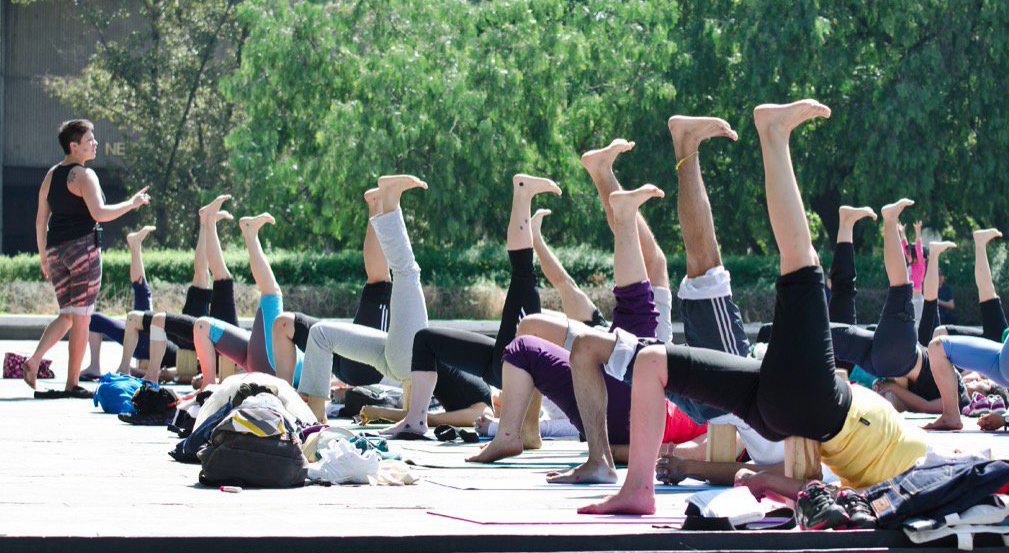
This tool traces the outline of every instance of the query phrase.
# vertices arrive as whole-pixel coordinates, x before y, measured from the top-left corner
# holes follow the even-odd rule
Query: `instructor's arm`
[[[68,178],[68,185],[72,191],[75,184],[88,208],[92,218],[99,222],[106,222],[111,221],[136,208],[149,203],[149,197],[146,193],[148,186],[135,194],[128,200],[117,204],[107,205],[103,199],[98,178],[92,169],[73,168]]]
[[[53,169],[50,169],[43,181],[39,191],[38,206],[36,220],[36,235],[37,245],[40,257],[40,263],[43,274],[47,280],[49,277],[49,273],[46,254],[47,245],[48,223],[50,216],[50,208],[47,198]]]

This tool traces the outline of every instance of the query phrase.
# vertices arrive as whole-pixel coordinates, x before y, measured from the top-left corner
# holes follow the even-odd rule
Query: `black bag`
[[[134,408],[134,412],[139,415],[151,416],[156,415],[162,415],[170,418],[174,416],[175,409],[179,401],[178,396],[170,389],[149,381],[144,381],[141,386],[133,396],[132,401]]]
[[[307,477],[307,460],[304,456],[296,429],[290,427],[283,414],[267,407],[236,408],[214,429],[209,444],[197,454],[202,466],[199,478],[201,484],[209,486],[231,485],[247,487],[286,488],[303,486]]]
[[[363,407],[371,405],[394,408],[396,405],[394,400],[385,392],[371,386],[356,386],[346,391],[344,401],[344,407],[339,411],[338,417],[351,418],[358,415]]]

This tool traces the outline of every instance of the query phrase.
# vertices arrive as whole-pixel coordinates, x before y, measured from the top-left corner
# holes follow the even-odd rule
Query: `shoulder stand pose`
[[[378,181],[380,191],[378,213],[370,221],[393,276],[388,333],[368,326],[330,321],[320,321],[311,327],[307,342],[304,364],[297,391],[307,396],[307,402],[320,421],[326,422],[325,403],[329,396],[333,354],[374,367],[384,376],[400,381],[409,379],[413,337],[419,330],[427,327],[427,311],[420,280],[420,269],[416,262],[400,207],[400,197],[404,191],[414,188],[427,188],[427,184],[414,176],[406,175],[381,176]]]

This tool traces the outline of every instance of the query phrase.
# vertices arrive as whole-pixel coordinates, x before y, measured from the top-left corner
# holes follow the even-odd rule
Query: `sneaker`
[[[846,510],[836,502],[835,488],[818,481],[812,481],[799,492],[796,502],[796,518],[801,529],[820,530],[845,527],[849,521]]]
[[[1000,395],[992,394],[987,396],[989,407],[990,412],[995,412],[1003,416],[1006,412],[1006,407],[1004,399]]]
[[[843,488],[838,493],[836,501],[845,511],[849,522],[843,527],[847,529],[864,529],[875,528],[877,525],[877,518],[866,497],[853,489],[849,488]]]
[[[961,412],[965,416],[974,417],[978,417],[990,411],[990,405],[988,397],[979,392],[975,392],[969,405],[964,407]]]

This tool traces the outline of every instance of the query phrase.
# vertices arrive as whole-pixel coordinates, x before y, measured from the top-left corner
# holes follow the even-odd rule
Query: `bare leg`
[[[90,363],[88,367],[81,371],[81,376],[101,376],[100,352],[103,339],[103,335],[96,332],[89,332],[88,337],[88,347],[90,354]]]
[[[533,244],[533,237],[530,223],[532,198],[537,194],[544,192],[549,192],[560,195],[562,190],[551,180],[524,174],[516,174],[513,178],[513,193],[512,204],[507,234],[507,250],[511,251],[532,248]]]
[[[494,439],[476,455],[467,459],[468,462],[490,463],[503,458],[519,455],[524,449],[520,431],[533,394],[535,390],[532,378],[527,372],[514,366],[506,361],[502,368],[503,389],[508,391],[502,395],[501,415],[498,431]]]
[[[428,413],[426,423],[429,426],[447,425],[464,427],[472,427],[477,419],[490,413],[490,406],[482,402],[474,404],[463,409],[448,412]],[[372,406],[364,406],[361,411],[362,418],[369,421],[382,420],[397,422],[403,419],[407,414],[407,410]]]
[[[276,376],[292,385],[297,361],[297,350],[293,340],[295,331],[294,320],[294,314],[290,312],[284,312],[275,318],[272,326],[273,350]]]
[[[611,194],[622,189],[612,169],[613,163],[618,155],[633,148],[636,143],[617,138],[606,148],[590,151],[584,154],[580,160],[589,173],[602,200],[611,229],[614,225],[612,211],[609,199]],[[648,278],[653,286],[669,288],[668,269],[665,256],[656,241],[643,216],[637,213],[636,217],[639,230],[639,237],[648,272]]]
[[[579,513],[591,514],[600,513],[651,514],[655,511],[654,486],[656,462],[660,448],[665,423],[664,392],[668,377],[665,352],[663,346],[651,346],[641,351],[635,360],[631,402],[631,438],[628,471],[621,490],[601,503],[588,505],[579,509]]]
[[[167,349],[167,341],[150,338],[149,343],[149,353],[148,368],[146,374],[142,377],[146,380],[157,382],[160,375],[162,362]],[[165,324],[165,313],[157,313],[152,316],[151,329],[157,328],[163,332]],[[142,320],[137,322],[138,325],[135,331],[139,332],[139,326],[142,325]]]
[[[130,276],[131,282],[140,282],[146,280],[144,264],[142,254],[142,243],[148,234],[157,228],[153,226],[145,226],[139,230],[127,235],[127,241],[131,255]]]
[[[71,328],[72,324],[72,316],[69,314],[61,314],[48,324],[32,356],[24,362],[24,381],[33,389],[35,389],[38,368],[45,354],[57,343],[63,338]]]
[[[436,371],[411,371],[411,380],[410,393],[406,415],[395,420],[397,424],[382,430],[380,434],[393,436],[401,433],[426,434],[428,430],[428,407],[438,380]]]
[[[213,341],[209,338],[209,333],[211,326],[211,318],[207,317],[200,317],[196,322],[193,333],[194,337],[195,350],[199,361],[203,378],[200,389],[201,391],[211,384],[217,383],[217,353],[215,349]]]
[[[239,220],[239,224],[247,245],[250,261],[250,270],[261,294],[280,294],[281,290],[263,250],[257,234],[264,224],[275,224],[275,219],[268,213],[263,213],[254,217],[244,217]]]
[[[881,209],[883,221],[884,253],[884,261],[890,287],[905,285],[909,283],[906,260],[899,236],[898,228],[900,215],[904,208],[914,204],[912,200],[904,198],[892,204],[888,204]]]
[[[787,274],[802,268],[819,264],[819,259],[812,245],[804,207],[793,170],[788,142],[791,131],[802,122],[815,117],[829,117],[831,113],[827,106],[812,100],[804,100],[784,105],[764,104],[754,109],[754,121],[760,138],[765,171],[765,184],[768,209],[772,227],[780,253],[780,274]]]
[[[389,175],[379,177],[378,182],[380,191],[379,195],[382,213],[387,213],[399,209],[401,194],[407,190],[418,187],[426,190],[428,187],[427,183],[411,175]]]
[[[516,336],[528,335],[540,337],[555,344],[563,346],[567,337],[568,321],[555,316],[540,313],[526,316],[520,322],[516,332]]]
[[[390,269],[375,232],[369,222],[366,226],[366,233],[363,246],[363,255],[365,268],[367,276],[367,283],[386,282],[391,281]],[[376,187],[366,191],[365,196],[369,211],[369,219],[383,213],[381,201],[380,189]]]
[[[130,374],[131,361],[139,340],[139,335],[142,328],[142,324],[143,312],[137,311],[131,311],[127,316],[124,332],[123,347],[123,351],[120,364],[117,370],[120,374]]]
[[[546,243],[541,232],[542,219],[552,211],[545,209],[540,209],[533,214],[531,222],[533,238],[533,243],[542,271],[546,277],[559,293],[564,314],[569,318],[580,321],[589,321],[597,308],[586,294],[578,286]]]
[[[973,236],[975,243],[975,278],[979,296],[979,302],[983,302],[994,299],[998,296],[997,295],[994,285],[987,252],[987,245],[990,240],[1002,237],[1002,233],[995,228],[974,231]]]
[[[679,191],[677,205],[677,210],[687,257],[687,276],[691,278],[702,276],[708,269],[722,265],[718,247],[710,204],[701,175],[698,150],[702,142],[713,137],[727,137],[737,141],[738,136],[725,120],[709,117],[672,116],[667,123],[673,139],[678,168]]]
[[[205,226],[200,222],[197,242],[194,253],[194,275],[191,284],[194,287],[206,289],[210,288],[212,283],[209,268],[206,250],[206,233]]]
[[[939,255],[948,249],[956,247],[956,243],[946,241],[944,242],[929,242],[929,248],[930,254],[929,258],[923,286],[923,296],[926,301],[930,301],[937,300],[938,296],[939,282]]]
[[[870,217],[875,221],[878,217],[870,207],[861,207],[841,206],[839,209],[839,224],[837,236],[837,243],[849,243],[853,242],[853,230],[854,224],[863,218]]]
[[[73,315],[72,320],[72,326],[69,333],[69,346],[68,375],[65,389],[68,391],[79,385],[79,375],[87,344],[90,315]]]
[[[209,204],[199,209],[201,224],[204,228],[207,261],[214,280],[223,280],[233,278],[225,263],[216,225],[221,218],[233,219],[229,212],[219,210],[224,201],[231,199],[231,195],[221,195]]]

